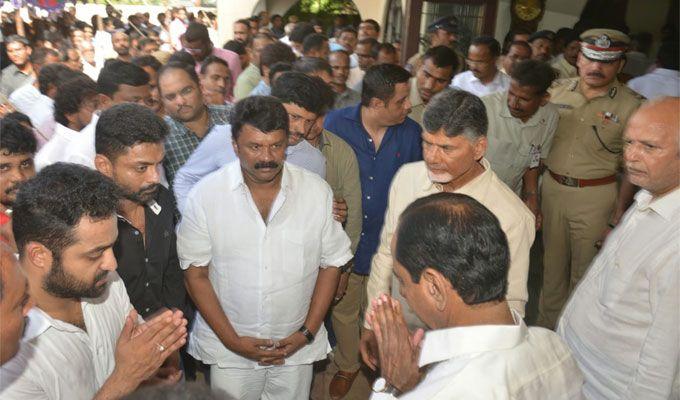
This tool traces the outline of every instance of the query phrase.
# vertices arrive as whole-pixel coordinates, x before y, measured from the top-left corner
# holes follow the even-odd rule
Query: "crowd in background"
[[[679,71],[678,33],[664,26],[652,60],[652,34],[602,26],[508,32],[503,43],[483,34],[460,43],[466,29],[454,15],[440,18],[426,27],[427,45],[418,53],[402,58],[402,42],[386,43],[380,24],[369,18],[354,26],[338,15],[331,26],[263,12],[234,22],[232,40],[220,39],[214,13],[173,8],[154,17],[142,12],[126,17],[109,4],[106,13],[81,22],[74,6],[45,18],[3,12],[0,54],[0,201],[1,399],[237,398],[245,399],[368,398],[670,399],[680,397],[680,229]],[[535,292],[528,283],[536,270],[540,272]],[[358,388],[359,376],[373,387]]]

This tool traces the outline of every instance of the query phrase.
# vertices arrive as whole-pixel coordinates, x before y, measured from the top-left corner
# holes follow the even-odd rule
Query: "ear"
[[[479,138],[474,142],[473,147],[474,156],[477,161],[481,160],[484,156],[486,152],[488,144],[488,141],[486,136],[484,136]]]
[[[69,128],[73,125],[76,125],[78,122],[77,114],[75,113],[71,113],[67,114],[64,114],[64,115],[68,122]]]
[[[238,145],[236,139],[232,137],[232,143],[231,141],[233,148],[234,152],[238,157]]]
[[[386,103],[380,99],[376,97],[374,97],[370,99],[369,104],[369,108],[382,108],[386,106]]]
[[[94,162],[96,168],[99,172],[108,177],[111,178],[113,177],[113,166],[111,160],[106,156],[102,154],[96,154]]]
[[[627,59],[623,58],[620,60],[620,64],[618,69],[617,74],[622,72],[623,68],[625,67]]]
[[[542,96],[540,104],[540,106],[544,106],[549,102],[551,97],[550,93],[546,91],[546,93]]]
[[[420,284],[425,285],[424,289],[426,290],[428,298],[436,310],[442,312],[447,308],[448,296],[449,289],[451,286],[447,279],[437,270],[431,268],[427,268],[421,273]]]
[[[24,265],[28,264],[32,268],[40,269],[43,273],[47,273],[51,268],[53,261],[53,253],[42,244],[34,241],[31,241],[25,245],[23,250],[22,261]]]
[[[98,96],[98,102],[100,111],[101,110],[105,110],[111,107],[112,103],[112,99],[108,96],[104,94],[99,93],[97,96]]]

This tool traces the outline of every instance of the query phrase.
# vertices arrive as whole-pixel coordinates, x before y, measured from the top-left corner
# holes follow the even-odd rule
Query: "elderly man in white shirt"
[[[627,179],[642,189],[637,194],[634,203],[608,237],[603,247],[569,301],[560,319],[557,331],[567,342],[584,375],[583,396],[588,399],[636,399],[655,400],[680,398],[680,248],[680,148],[679,143],[680,121],[677,111],[680,107],[680,97],[660,99],[642,106],[630,119],[624,135],[624,160]]]
[[[467,91],[480,97],[497,92],[506,92],[510,83],[510,78],[497,68],[497,62],[500,55],[500,44],[494,38],[487,36],[480,36],[473,39],[470,45],[466,61],[469,70],[455,75],[451,83],[450,87]]]
[[[528,328],[518,313],[509,307],[505,297],[510,256],[506,237],[495,215],[477,201],[466,195],[454,193],[437,193],[415,201],[401,214],[392,245],[394,257],[394,272],[401,285],[401,292],[410,306],[431,330],[424,334],[420,329],[411,335],[401,312],[400,303],[384,294],[373,303],[367,319],[376,333],[382,377],[374,383],[372,400],[408,399],[413,400],[440,399],[510,399],[539,400],[580,399],[583,378],[565,343],[553,331],[536,327]]]
[[[97,172],[75,164],[59,163],[46,168],[22,187],[13,208],[13,228],[23,270],[26,274],[34,307],[29,313],[27,326],[18,354],[0,368],[0,398],[17,400],[67,399],[78,400],[100,400],[117,399],[131,392],[143,381],[153,376],[165,360],[172,361],[164,371],[155,375],[170,383],[177,382],[181,376],[178,350],[186,341],[186,322],[181,313],[167,310],[143,325],[131,305],[122,280],[115,272],[116,261],[112,250],[117,234],[115,213],[118,199],[116,186]]]
[[[367,285],[368,301],[376,299],[382,294],[392,292],[392,296],[402,301],[406,318],[412,328],[424,326],[399,294],[400,284],[393,276],[393,261],[390,246],[399,216],[406,207],[416,199],[438,192],[454,192],[469,195],[490,209],[499,220],[508,241],[511,257],[511,263],[509,268],[507,301],[511,309],[523,316],[528,298],[527,283],[529,264],[529,252],[535,236],[535,217],[518,197],[493,172],[488,161],[483,157],[487,146],[485,134],[487,127],[487,119],[483,103],[478,97],[460,90],[446,90],[431,99],[425,111],[423,121],[423,161],[405,165],[395,175],[390,190],[386,215],[378,249],[372,260],[370,275]],[[369,324],[365,324],[360,345],[363,359],[371,367],[375,367],[373,360],[375,356],[369,348],[374,336]]]
[[[312,363],[325,358],[330,349],[323,321],[335,293],[339,278],[339,268],[351,259],[350,241],[339,222],[333,219],[333,195],[331,189],[318,175],[284,162],[289,133],[287,113],[281,102],[271,97],[249,97],[236,104],[231,120],[234,151],[240,158],[200,181],[189,194],[178,231],[178,252],[189,292],[199,312],[191,334],[188,353],[211,366],[211,385],[238,399],[305,399],[309,396],[312,374]]]

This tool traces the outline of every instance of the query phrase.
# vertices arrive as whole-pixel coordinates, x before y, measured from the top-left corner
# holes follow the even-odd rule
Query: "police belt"
[[[555,173],[551,170],[548,170],[551,176],[559,183],[566,186],[573,187],[580,187],[597,186],[604,185],[616,182],[616,175],[613,175],[601,178],[591,179],[580,179],[566,176]]]

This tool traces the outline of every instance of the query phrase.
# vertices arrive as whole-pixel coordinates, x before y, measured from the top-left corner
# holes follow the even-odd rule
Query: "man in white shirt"
[[[469,70],[458,74],[452,79],[451,87],[467,91],[481,97],[481,96],[501,91],[502,92],[506,91],[509,86],[509,77],[497,69],[497,63],[500,53],[500,44],[494,38],[487,36],[480,36],[472,39],[469,49],[466,61]]]
[[[657,54],[657,67],[650,72],[644,75],[630,80],[627,84],[630,88],[649,99],[653,99],[663,96],[669,96],[680,97],[680,82],[679,59],[677,46],[677,42],[667,41],[662,43]]]
[[[333,195],[329,186],[319,176],[284,162],[289,133],[286,109],[276,98],[255,96],[236,103],[231,120],[234,150],[239,159],[203,179],[190,193],[178,231],[178,251],[188,290],[199,312],[191,333],[188,353],[211,366],[211,386],[239,399],[305,399],[309,397],[313,362],[323,359],[330,350],[323,321],[335,293],[339,277],[338,267],[346,264],[352,257],[349,239],[333,216]]]
[[[38,171],[51,164],[58,162],[70,162],[94,168],[95,151],[94,146],[94,131],[97,119],[95,112],[98,107],[97,85],[92,79],[83,74],[70,80],[61,85],[54,100],[54,114],[56,123],[54,135],[37,153],[35,159],[36,170]]]
[[[498,92],[481,98],[485,105],[489,126],[487,133],[488,147],[485,156],[491,165],[492,169],[505,184],[524,200],[537,219],[537,226],[540,225],[540,210],[538,194],[538,181],[542,168],[542,161],[547,157],[559,119],[558,107],[548,101],[550,97],[547,91],[554,79],[554,71],[547,63],[527,59],[515,65],[511,74],[511,83],[508,92]]]
[[[376,333],[382,377],[374,383],[372,400],[401,398],[415,400],[436,399],[521,399],[525,400],[556,399],[580,399],[583,378],[565,343],[553,331],[536,327],[528,328],[517,311],[511,309],[505,298],[510,257],[507,240],[498,220],[491,211],[469,196],[455,193],[438,193],[417,200],[407,207],[400,217],[393,241],[394,271],[405,300],[430,329],[426,334],[420,329],[411,335],[401,311],[400,303],[384,294],[374,301],[367,318]]]
[[[623,157],[628,180],[642,189],[636,196],[634,203],[607,238],[603,247],[567,304],[560,319],[557,331],[566,341],[584,375],[583,396],[588,399],[676,399],[680,397],[680,267],[680,174],[679,141],[680,121],[677,111],[680,106],[680,98],[661,98],[642,106],[630,119],[624,137],[625,144]]]
[[[431,99],[424,114],[423,149],[424,161],[405,165],[395,175],[390,190],[387,211],[378,249],[372,260],[370,275],[367,286],[368,300],[376,299],[382,294],[392,292],[392,296],[403,302],[407,320],[412,327],[424,326],[417,316],[407,308],[399,293],[400,285],[393,277],[393,262],[390,246],[399,216],[406,207],[416,199],[438,192],[454,192],[469,195],[491,210],[498,219],[508,240],[511,262],[509,267],[507,299],[510,308],[523,317],[528,296],[527,281],[529,265],[529,251],[535,236],[535,219],[531,212],[513,192],[497,177],[484,157],[487,146],[486,132],[487,128],[487,119],[484,105],[480,99],[464,91],[446,90]],[[374,366],[375,357],[368,347],[374,337],[369,325],[365,324],[366,330],[362,333],[361,348],[362,356],[369,366]]]
[[[115,272],[117,266],[112,248],[117,236],[115,211],[118,199],[116,186],[97,172],[75,164],[60,163],[48,167],[23,186],[14,204],[13,227],[23,270],[27,277],[34,307],[29,313],[27,326],[18,354],[0,368],[0,392],[3,398],[18,400],[55,399],[117,399],[132,391],[143,381],[154,376],[169,383],[177,382],[181,376],[176,351],[186,342],[186,321],[180,312],[165,311],[147,323],[140,324],[137,314],[131,306],[122,282]],[[171,361],[165,369],[157,370],[169,356]]]

